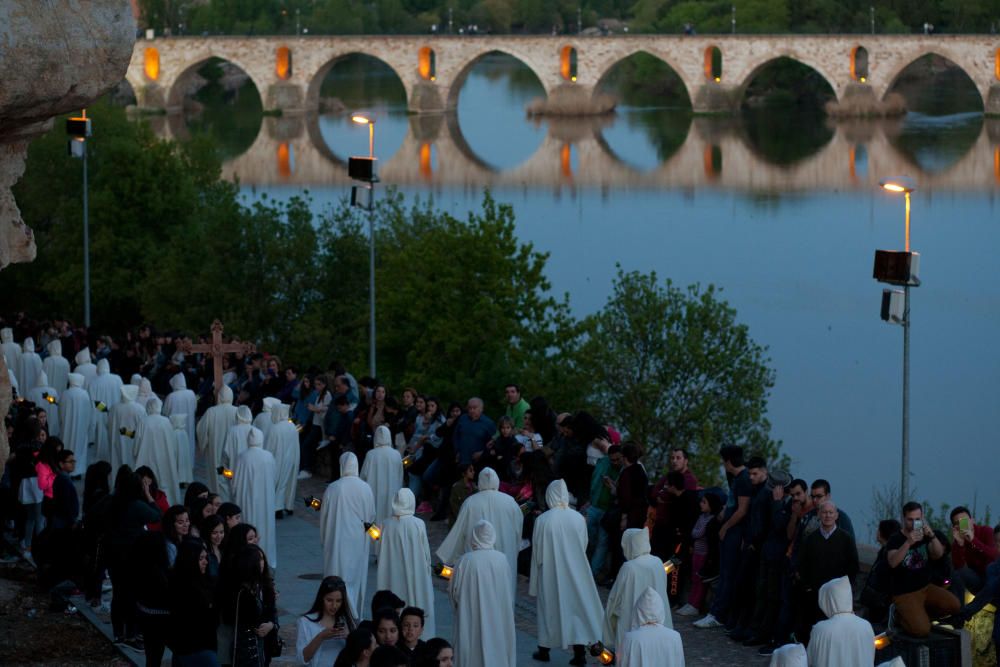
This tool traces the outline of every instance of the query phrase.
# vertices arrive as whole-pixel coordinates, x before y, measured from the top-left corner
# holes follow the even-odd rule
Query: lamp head
[[[351,120],[356,123],[364,125],[373,125],[375,121],[367,115],[359,113],[356,113],[351,115]]]
[[[904,176],[896,177],[880,179],[879,184],[884,190],[895,193],[912,193],[915,189],[915,183],[911,178]]]

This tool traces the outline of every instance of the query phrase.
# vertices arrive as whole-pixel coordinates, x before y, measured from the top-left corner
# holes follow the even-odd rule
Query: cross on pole
[[[246,342],[238,342],[222,343],[223,324],[217,319],[211,324],[212,340],[210,344],[192,344],[189,338],[178,344],[178,348],[186,354],[195,353],[205,353],[213,359],[214,381],[214,389],[216,398],[223,384],[222,379],[223,375],[222,362],[224,355],[228,353],[238,353],[244,356],[254,353],[256,349],[254,344]]]

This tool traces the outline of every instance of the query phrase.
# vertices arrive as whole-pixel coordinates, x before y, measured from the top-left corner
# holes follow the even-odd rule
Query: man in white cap
[[[470,528],[470,551],[461,556],[455,566],[449,586],[449,595],[454,609],[455,663],[464,667],[515,667],[517,663],[513,605],[514,600],[509,584],[511,577],[507,560],[504,554],[494,549],[496,533],[489,521],[479,520]]]
[[[361,479],[368,483],[374,494],[376,506],[376,521],[380,523],[392,516],[392,505],[397,491],[402,487],[403,477],[402,458],[397,450],[392,447],[391,433],[388,427],[382,425],[376,428],[373,440],[373,448],[366,456],[360,474]]]
[[[873,665],[875,657],[874,633],[870,623],[854,614],[852,589],[848,576],[831,579],[819,588],[819,607],[828,619],[817,623],[812,630],[808,646],[808,664],[814,667],[837,667],[845,665]]]
[[[186,381],[184,374],[179,372],[172,377],[169,383],[172,390],[166,397],[163,404],[163,415],[169,418],[173,415],[182,413],[187,415],[188,433],[191,450],[188,457],[194,460],[195,420],[197,405],[197,398],[194,392],[187,388]]]
[[[260,430],[251,426],[247,436],[247,448],[239,456],[235,464],[234,475],[232,482],[234,502],[242,509],[243,521],[256,527],[259,545],[266,555],[270,566],[277,569],[277,539],[275,519],[275,489],[276,469],[275,460],[271,453],[263,449],[263,436]]]
[[[94,406],[98,413],[94,423],[94,431],[92,439],[96,446],[95,460],[111,461],[111,443],[115,441],[109,437],[109,417],[111,408],[121,400],[122,379],[117,375],[110,372],[110,366],[107,360],[103,358],[95,368],[95,373],[88,381],[85,376],[84,387],[89,393]],[[140,403],[139,407],[145,415],[145,403]]]
[[[48,426],[47,430],[49,435],[58,437],[60,435],[59,394],[50,384],[47,375],[43,370],[39,370],[31,386],[32,388],[25,393],[25,398],[44,410],[47,415]]]
[[[181,480],[178,468],[178,458],[176,450],[177,441],[169,419],[161,415],[162,404],[159,398],[154,397],[146,404],[146,416],[139,434],[135,440],[134,454],[136,467],[147,466],[154,472],[159,487],[165,494],[170,505],[181,504],[183,500],[179,485]]]
[[[478,479],[478,490],[464,501],[454,524],[436,553],[443,563],[453,565],[469,548],[473,528],[479,520],[487,520],[494,528],[496,548],[507,557],[511,599],[516,596],[517,574],[517,556],[520,550],[524,515],[512,496],[499,491],[499,478],[494,470],[488,467],[480,472]]]
[[[377,590],[390,590],[403,598],[409,606],[418,607],[424,611],[423,634],[428,637],[437,636],[434,612],[434,593],[431,577],[431,556],[424,521],[414,516],[415,498],[411,490],[404,487],[397,491],[392,507],[392,516],[381,524],[382,534],[378,560],[377,577]]]
[[[535,660],[549,662],[551,647],[573,647],[574,655],[570,665],[586,665],[585,647],[600,640],[602,633],[603,608],[591,572],[586,554],[588,539],[586,521],[581,514],[569,508],[569,493],[564,480],[558,479],[550,483],[546,491],[545,501],[549,509],[537,518],[533,532],[529,595],[537,596],[538,650],[532,655]]]
[[[630,623],[632,629],[627,633],[619,650],[617,664],[623,667],[683,667],[685,663],[681,638],[678,632],[663,625],[665,610],[661,595],[651,588],[646,588],[635,605]]]
[[[237,408],[237,423],[229,428],[227,433],[220,464],[225,469],[234,470],[239,456],[246,451],[249,441],[249,435],[253,432],[261,432],[252,425],[252,415],[250,409],[246,405],[242,405]],[[232,494],[235,487],[235,482],[231,480],[220,485],[223,502],[232,500]],[[264,438],[261,433],[261,442]]]
[[[294,510],[297,486],[297,476],[300,454],[298,432],[289,419],[289,406],[280,402],[271,409],[272,424],[265,436],[264,448],[274,456],[276,463],[276,519],[283,515],[283,511],[291,514]]]
[[[620,650],[626,633],[630,630],[631,616],[639,599],[648,587],[656,590],[663,600],[665,615],[663,623],[668,628],[673,628],[667,595],[667,579],[663,562],[658,557],[651,555],[649,532],[646,528],[632,528],[626,530],[622,538],[623,553],[627,561],[621,568],[607,599],[604,627],[603,641],[606,646],[612,646]]]
[[[6,327],[0,330],[0,349],[3,355],[8,369],[13,372],[16,378],[19,371],[20,364],[21,348],[13,339],[13,329]]]
[[[26,337],[22,345],[22,349],[16,373],[19,385],[23,390],[27,388],[33,387],[42,368],[42,364],[40,356],[35,351],[34,338]]]
[[[324,554],[324,576],[338,575],[345,581],[351,608],[360,617],[362,612],[368,573],[371,538],[367,533],[366,525],[375,522],[375,502],[371,487],[358,477],[358,462],[353,452],[346,452],[340,456],[340,478],[328,485],[323,496],[320,517],[320,533]]]
[[[205,457],[206,473],[206,485],[211,492],[222,495],[220,490],[225,486],[228,493],[228,485],[223,485],[221,477],[215,472],[220,465],[229,428],[237,423],[237,408],[232,405],[233,393],[229,387],[224,385],[218,392],[217,404],[208,409],[197,424],[196,434],[198,450],[204,453]]]
[[[272,417],[272,411],[275,406],[281,403],[279,399],[272,397],[264,397],[262,400],[262,409],[260,413],[253,418],[253,426],[259,429],[264,436],[266,442],[267,434],[273,422]]]
[[[96,410],[89,395],[83,388],[85,379],[82,375],[75,373],[69,373],[68,378],[69,387],[62,395],[60,403],[60,429],[64,446],[76,455],[76,471],[86,471],[88,463],[88,445],[91,440],[91,435],[96,416]]]
[[[121,386],[120,391],[121,398],[120,402],[111,407],[108,425],[108,433],[110,445],[110,458],[108,459],[112,466],[112,475],[116,474],[121,465],[126,464],[134,469],[135,465],[133,452],[135,441],[138,436],[147,413],[136,402],[139,387],[129,384]]]
[[[49,342],[46,348],[48,353],[47,357],[43,360],[43,368],[48,376],[52,385],[60,394],[68,388],[68,375],[70,371],[69,362],[62,354],[62,342],[57,338]],[[77,461],[77,469],[82,469],[78,459]]]
[[[89,389],[90,382],[96,377],[97,371],[95,364],[93,363],[89,347],[84,347],[74,356],[74,372],[84,376],[84,389]]]

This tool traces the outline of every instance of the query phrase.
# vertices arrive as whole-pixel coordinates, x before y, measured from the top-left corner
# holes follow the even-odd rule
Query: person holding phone
[[[298,619],[297,628],[296,653],[299,663],[313,667],[327,667],[333,663],[346,645],[347,636],[357,627],[350,606],[345,583],[339,576],[327,576],[321,582],[314,601],[309,611]]]
[[[978,593],[982,588],[986,579],[986,570],[989,564],[998,559],[1000,553],[997,549],[991,527],[975,525],[970,512],[965,506],[957,506],[950,513],[952,532],[951,558],[955,574],[954,583],[974,593]]]

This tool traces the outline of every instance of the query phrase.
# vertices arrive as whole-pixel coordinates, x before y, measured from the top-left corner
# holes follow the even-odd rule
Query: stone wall
[[[32,261],[37,253],[31,228],[22,220],[11,190],[24,171],[24,160],[31,140],[49,130],[54,116],[84,108],[124,78],[133,49],[135,25],[129,0],[3,0],[0,4],[0,71],[4,72],[0,92],[0,270],[17,263]],[[11,403],[12,393],[4,360],[0,355],[0,414],[6,415]],[[9,455],[5,429],[0,431],[0,475]]]

